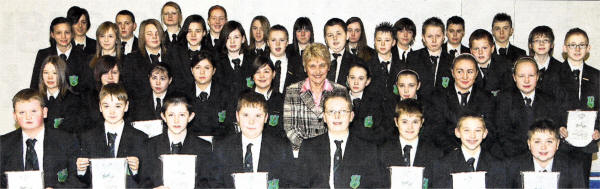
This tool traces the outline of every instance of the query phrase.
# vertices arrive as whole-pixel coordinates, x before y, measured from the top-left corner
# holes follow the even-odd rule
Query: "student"
[[[134,121],[151,120],[160,120],[161,118],[160,114],[162,108],[165,104],[165,98],[174,91],[173,89],[169,90],[172,80],[173,76],[168,65],[161,63],[153,65],[150,71],[147,76],[150,85],[152,89],[152,93],[145,93],[131,99],[132,110],[130,116],[130,120]]]
[[[57,17],[52,20],[50,27],[50,47],[44,49],[40,49],[37,54],[31,78],[30,88],[36,88],[39,86],[39,82],[38,78],[40,74],[42,61],[47,57],[53,55],[59,55],[67,64],[66,78],[67,76],[69,85],[77,92],[85,92],[90,89],[92,85],[84,81],[88,81],[87,77],[91,77],[85,73],[89,73],[86,61],[86,56],[82,50],[73,47],[71,42],[73,38],[72,30],[70,21],[66,18],[62,17]]]
[[[395,106],[394,121],[397,131],[394,133],[393,137],[378,148],[378,155],[381,167],[387,170],[391,166],[406,166],[423,167],[428,170],[423,173],[429,173],[434,160],[441,158],[443,154],[441,150],[437,149],[433,144],[427,141],[427,137],[422,137],[423,121],[424,123],[423,110],[422,105],[415,99],[407,99],[401,101]],[[385,187],[390,187],[390,172],[385,170]],[[431,175],[424,175],[424,178],[430,178]]]
[[[396,84],[395,84],[397,89],[399,98],[397,98],[398,100],[399,101],[407,99],[422,99],[423,97],[419,98],[419,90],[421,85],[421,81],[419,76],[417,72],[413,70],[408,69],[404,69],[404,70],[399,71],[396,78]]]
[[[462,40],[465,34],[465,23],[464,19],[459,16],[452,16],[447,20],[446,25],[446,31],[447,41],[442,46],[442,50],[448,53],[453,59],[457,56],[463,53],[469,53],[470,51],[468,47],[462,45]]]
[[[355,117],[351,123],[350,130],[353,133],[358,137],[366,141],[376,144],[382,144],[387,135],[386,131],[391,130],[386,122],[384,122],[385,118],[384,107],[384,99],[379,96],[370,85],[372,80],[372,74],[367,66],[362,64],[355,64],[351,66],[347,80],[347,85],[349,92]]]
[[[360,58],[365,62],[369,61],[374,54],[376,54],[375,50],[367,45],[367,41],[366,37],[363,23],[361,19],[357,17],[351,17],[346,21],[348,34],[348,42],[347,44],[349,49],[352,54]]]
[[[286,134],[293,146],[294,150],[298,150],[302,140],[315,137],[323,134],[327,132],[323,118],[323,100],[328,96],[337,91],[342,91],[347,94],[347,88],[327,79],[326,76],[330,68],[330,53],[325,45],[318,43],[313,43],[306,47],[303,57],[303,63],[304,69],[307,74],[307,78],[291,85],[287,87],[284,102],[284,113],[283,117]]]
[[[268,112],[269,117],[268,120],[268,126],[264,128],[264,133],[269,133],[269,134],[283,138],[287,138],[285,132],[283,128],[283,104],[284,98],[283,94],[278,91],[273,85],[273,81],[277,74],[276,68],[272,61],[268,57],[260,56],[256,57],[251,66],[251,73],[253,73],[252,77],[254,92],[258,93],[264,96],[267,102]],[[284,45],[288,43],[282,43]]]
[[[307,17],[300,17],[296,19],[296,20],[293,27],[293,39],[292,44],[288,45],[287,50],[301,57],[303,56],[303,51],[306,47],[309,44],[314,42],[314,33],[312,24],[311,20]]]
[[[453,62],[451,68],[452,77],[455,79],[453,86],[443,89],[436,90],[432,95],[434,98],[430,99],[433,105],[431,110],[431,115],[437,115],[431,117],[436,135],[435,140],[437,146],[446,152],[459,147],[460,141],[453,137],[453,131],[458,120],[464,113],[471,112],[476,112],[484,118],[489,135],[484,143],[485,148],[494,137],[496,131],[493,122],[495,105],[493,102],[492,95],[474,86],[475,81],[478,74],[477,63],[476,58],[470,54],[461,54],[456,57]]]
[[[6,171],[31,171],[38,170],[43,171],[44,187],[60,188],[61,187],[81,187],[75,176],[74,155],[79,147],[78,143],[75,137],[62,131],[55,129],[46,129],[43,119],[46,118],[48,109],[45,106],[43,98],[39,93],[32,89],[22,89],[14,96],[12,100],[14,110],[13,114],[15,121],[19,128],[11,132],[0,137],[1,142],[0,155],[0,170],[2,177],[0,186],[3,188],[8,187]]]
[[[238,94],[238,92],[246,88],[246,78],[250,77],[249,69],[250,65],[254,59],[254,54],[248,51],[245,30],[239,22],[235,21],[229,21],[224,25],[220,35],[219,41],[222,42],[217,56],[217,67],[220,68],[216,76],[222,83],[226,83],[234,93],[232,94]]]
[[[193,99],[193,105],[195,116],[189,131],[196,136],[213,136],[216,138],[227,136],[234,131],[232,124],[232,112],[228,112],[230,107],[229,103],[231,99],[232,94],[228,88],[215,80],[214,76],[218,69],[213,62],[209,52],[202,51],[189,67],[194,78],[194,85],[183,91],[187,91],[188,98]]]
[[[218,51],[217,45],[219,44],[220,34],[223,27],[228,20],[227,16],[227,12],[224,7],[223,7],[219,5],[215,5],[211,7],[210,7],[208,11],[208,24],[210,29],[208,33],[210,35],[205,35],[205,36],[202,40],[202,46],[203,46],[207,47],[210,51],[211,48],[214,52]]]
[[[324,30],[324,38],[330,53],[331,61],[329,72],[327,74],[327,79],[341,85],[345,84],[349,69],[352,64],[359,63],[363,63],[359,58],[354,55],[352,55],[346,47],[346,43],[348,39],[347,33],[347,29],[346,25],[344,21],[338,18],[332,18],[325,23]]]
[[[566,92],[567,109],[570,110],[599,111],[598,105],[600,94],[600,72],[596,69],[588,65],[585,61],[585,57],[589,54],[590,48],[588,35],[584,30],[577,28],[573,28],[566,33],[563,50],[567,55],[565,62],[561,64],[560,76],[561,85]],[[600,118],[597,118],[592,142],[586,146],[580,148],[574,147],[565,141],[560,150],[565,152],[572,158],[582,163],[584,179],[587,187],[589,185],[589,181],[591,162],[593,153],[598,152],[598,148],[597,143],[600,136],[598,132],[600,125]],[[568,133],[566,127],[561,124],[560,132],[562,137],[567,137]]]
[[[77,48],[83,51],[87,55],[96,53],[96,40],[93,39],[86,36],[87,33],[90,28],[90,19],[88,11],[86,9],[76,6],[72,6],[67,12],[67,17],[71,22],[71,24],[74,36],[73,37],[72,44]]]
[[[65,62],[59,57],[55,55],[46,58],[42,64],[42,71],[39,77],[39,87],[37,88],[40,95],[44,97],[44,103],[48,109],[48,113],[45,121],[45,125],[47,128],[58,129],[71,133],[77,133],[81,131],[81,125],[84,125],[85,120],[85,116],[81,116],[80,114],[83,109],[81,96],[72,90],[68,84],[65,76],[66,68]]]
[[[269,21],[265,16],[260,15],[255,17],[254,17],[251,23],[250,30],[249,49],[249,51],[255,55],[256,56],[265,55],[269,54],[269,48],[267,42],[267,37],[266,35],[271,27]]]
[[[117,24],[107,21],[98,26],[96,33],[96,38],[98,39],[97,44],[96,51],[89,62],[89,68],[93,68],[97,59],[104,55],[107,55],[115,57],[120,60],[123,57],[121,49],[122,49],[120,41],[121,41],[118,33],[120,33]]]
[[[268,120],[268,107],[264,97],[260,94],[249,91],[241,94],[237,103],[236,114],[236,119],[241,133],[231,135],[221,140],[215,141],[214,150],[214,155],[217,162],[215,164],[217,183],[218,187],[230,188],[234,187],[233,173],[256,172],[268,172],[268,177],[269,183],[277,182],[279,186],[287,188],[292,186],[294,174],[291,170],[293,163],[293,157],[290,143],[285,139],[262,132]]]
[[[560,100],[564,99],[564,92],[560,86],[555,84],[560,82],[559,78],[560,68],[561,62],[560,62],[552,56],[554,48],[554,41],[555,37],[551,28],[547,26],[537,26],[530,32],[528,40],[529,56],[533,57],[536,61],[538,63],[539,73],[538,89],[545,92],[545,93],[552,94],[555,98]]]
[[[509,63],[516,61],[520,57],[526,55],[526,51],[511,44],[510,43],[510,38],[514,31],[513,25],[512,21],[511,16],[505,13],[499,13],[494,16],[492,24],[492,32],[494,37],[495,43],[494,54],[500,55],[510,61]]]
[[[122,10],[117,13],[115,18],[115,22],[118,26],[120,32],[119,35],[122,51],[121,49],[123,55],[127,55],[138,51],[138,38],[133,34],[137,27],[137,23],[136,23],[134,14],[128,10]]]
[[[99,105],[100,99],[97,97],[102,87],[108,84],[115,83],[122,84],[121,73],[122,68],[121,65],[116,58],[111,56],[106,55],[99,58],[96,62],[93,73],[94,73],[94,86],[95,88],[86,93],[82,93],[82,102],[87,109],[88,116],[87,121],[94,123],[102,120],[102,116]],[[87,131],[92,127],[81,128],[81,131]]]
[[[459,148],[453,150],[438,160],[434,162],[431,171],[432,178],[429,183],[430,188],[452,188],[453,182],[451,174],[463,172],[486,171],[485,178],[485,188],[501,188],[506,187],[506,171],[503,162],[493,157],[486,149],[481,147],[481,143],[486,137],[488,133],[484,119],[480,115],[468,113],[462,116],[458,121],[455,130],[455,136],[461,140],[461,144]]]
[[[300,149],[298,161],[300,177],[300,186],[306,188],[345,188],[349,187],[356,188],[379,188],[383,186],[382,179],[383,170],[379,166],[378,162],[376,145],[372,144],[361,139],[349,131],[349,125],[354,116],[351,103],[349,97],[346,92],[340,93],[336,92],[324,99],[324,120],[327,124],[327,133],[304,141]]]
[[[164,99],[164,108],[161,108],[160,116],[168,128],[166,132],[149,139],[146,146],[145,155],[146,160],[143,166],[145,168],[141,174],[143,179],[141,187],[152,188],[164,185],[161,157],[161,155],[172,154],[179,154],[196,155],[195,188],[207,188],[214,182],[209,173],[213,162],[211,158],[212,148],[211,144],[189,133],[187,127],[189,123],[193,120],[194,114],[191,104],[184,95],[174,95]]]
[[[182,12],[180,7],[176,2],[169,1],[162,6],[161,13],[161,21],[166,27],[164,34],[164,39],[165,45],[168,49],[177,42],[179,38],[184,37],[179,35],[181,27],[182,19]]]
[[[511,79],[511,67],[509,61],[501,56],[494,53],[493,52],[495,48],[492,34],[485,30],[481,29],[478,29],[473,32],[469,38],[469,45],[471,53],[477,59],[478,73],[475,86],[496,96],[501,91],[514,89],[514,85]]]
[[[527,57],[521,58],[515,62],[513,77],[518,90],[505,90],[498,94],[496,101],[496,125],[498,128],[498,144],[501,144],[503,153],[506,158],[510,158],[526,152],[527,148],[526,143],[527,139],[526,132],[530,125],[536,120],[544,118],[548,118],[552,119],[557,123],[564,125],[565,121],[564,106],[558,102],[550,95],[536,89],[538,77],[538,71],[537,64],[534,59]]]
[[[447,88],[450,84],[450,71],[451,57],[447,52],[443,51],[441,47],[445,37],[444,32],[445,31],[444,24],[438,17],[431,17],[424,22],[422,28],[423,42],[425,46],[424,48],[408,53],[407,58],[407,68],[415,70],[420,75],[422,82],[421,90],[426,94],[428,94],[438,88]]]
[[[81,146],[76,162],[77,170],[76,174],[81,182],[85,183],[89,187],[92,181],[90,169],[90,159],[95,158],[127,158],[127,170],[128,174],[126,178],[127,187],[140,187],[140,178],[139,174],[144,160],[143,154],[148,136],[144,133],[134,128],[128,121],[124,121],[124,114],[128,111],[129,103],[128,95],[123,87],[118,84],[111,83],[103,86],[99,94],[99,104],[104,120],[90,123],[95,126],[91,129],[78,135]]]
[[[389,100],[394,99],[393,88],[397,74],[401,69],[401,62],[398,57],[394,57],[391,51],[392,47],[396,42],[395,33],[391,24],[387,22],[382,22],[375,28],[374,37],[374,45],[376,53],[367,64],[373,73],[373,81],[371,87],[374,91],[384,95],[383,100]]]
[[[267,36],[268,38],[267,43],[270,50],[268,51],[270,59],[273,63],[275,67],[276,74],[272,84],[275,90],[280,91],[278,92],[285,95],[285,90],[288,86],[305,78],[306,78],[306,74],[303,69],[302,64],[302,57],[297,55],[296,53],[290,53],[287,48],[288,48],[288,33],[286,28],[281,25],[276,25],[270,28]]]
[[[187,17],[184,22],[183,26],[180,31],[178,36],[183,36],[178,39],[179,41],[177,42],[179,46],[179,52],[184,51],[187,58],[190,62],[194,57],[198,55],[201,50],[207,50],[207,46],[202,46],[201,41],[206,34],[206,26],[205,21],[202,16],[194,14]]]
[[[523,184],[521,172],[529,171],[536,172],[559,172],[558,184],[558,188],[585,188],[590,185],[585,185],[584,178],[581,172],[581,163],[574,159],[569,158],[567,155],[557,151],[559,147],[559,135],[557,130],[557,126],[553,121],[544,119],[533,123],[527,132],[527,143],[529,151],[510,160],[507,166],[508,180],[506,187],[515,188],[524,186]]]
[[[393,46],[391,51],[394,57],[396,57],[406,64],[406,58],[409,52],[413,52],[412,46],[414,43],[416,32],[416,26],[412,20],[408,18],[402,18],[394,23],[394,31],[396,31],[396,37],[397,43]]]

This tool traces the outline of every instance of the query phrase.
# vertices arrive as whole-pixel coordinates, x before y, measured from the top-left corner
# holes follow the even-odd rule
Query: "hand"
[[[597,140],[600,139],[600,132],[598,130],[594,130],[594,132],[592,136],[593,140]]]
[[[139,160],[138,158],[133,156],[130,156],[126,158],[130,169],[132,170],[130,171],[137,171],[139,167]]]
[[[168,187],[162,186],[158,186],[158,187],[153,188],[155,189],[170,189]]]
[[[565,138],[568,137],[568,132],[566,127],[562,126],[561,128],[560,126],[560,130],[559,128],[561,138]]]
[[[90,164],[89,159],[90,158],[77,158],[76,163],[78,172],[79,171],[85,171]]]

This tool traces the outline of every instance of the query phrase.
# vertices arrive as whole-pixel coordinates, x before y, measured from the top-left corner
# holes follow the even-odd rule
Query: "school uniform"
[[[471,53],[469,48],[461,44],[457,49],[449,48],[449,43],[447,42],[443,44],[442,45],[442,51],[447,52],[450,56],[452,61],[457,55],[459,55],[465,53]]]
[[[512,77],[512,66],[510,66],[509,61],[501,56],[494,54],[493,53],[487,68],[481,68],[478,63],[478,74],[474,85],[479,88],[483,89],[488,92],[494,94],[492,95],[497,96],[498,92],[505,90],[510,90],[515,88],[514,81]]]
[[[215,79],[225,84],[232,90],[233,94],[238,94],[242,90],[248,87],[252,82],[252,77],[253,73],[250,73],[251,65],[255,58],[251,53],[245,53],[239,57],[231,60],[227,54],[220,54],[217,58],[215,66],[218,65],[216,70]],[[239,68],[236,68],[235,61],[239,61]]]
[[[162,119],[160,115],[161,109],[164,105],[166,97],[174,93],[174,89],[167,89],[166,93],[161,97],[155,96],[153,92],[143,94],[130,99],[129,117],[131,121],[157,120],[161,120]]]
[[[287,139],[283,125],[283,106],[284,98],[283,94],[282,94],[277,91],[272,91],[266,96],[268,111],[268,119],[263,131],[263,133]],[[238,105],[234,106],[235,107]]]
[[[174,45],[178,45],[177,44],[181,37],[185,38],[187,36],[181,36],[178,34],[182,32],[179,32],[172,34],[169,33],[168,30],[165,30],[164,33],[164,42],[166,47],[169,48]]]
[[[343,53],[338,54],[339,53],[334,53],[333,54],[331,50],[329,50],[331,57],[331,63],[332,63],[329,70],[327,74],[327,79],[331,81],[333,81],[341,85],[346,85],[347,77],[348,76],[350,67],[354,64],[363,63],[359,58],[352,54],[347,51],[349,50],[344,50]],[[339,55],[340,57],[335,58],[335,54]],[[334,64],[334,60],[336,60],[335,65]]]
[[[371,82],[369,86],[372,90],[377,92],[383,95],[384,100],[390,99],[395,97],[394,91],[394,87],[396,83],[397,79],[397,74],[401,71],[403,66],[401,61],[398,57],[392,56],[392,59],[388,61],[384,61],[376,54],[368,61],[367,66],[368,66],[372,76]]]
[[[279,71],[275,70],[276,71],[276,75],[271,84],[280,94],[285,94],[285,89],[290,85],[306,78],[307,76],[304,70],[302,61],[302,57],[299,56],[292,53],[286,52],[286,57],[278,59],[269,53],[269,56],[275,67],[277,70],[278,62],[276,61],[280,61],[279,66],[280,66]],[[250,74],[253,75],[253,73]]]
[[[561,101],[566,98],[565,96],[565,92],[563,88],[560,84],[558,85],[556,84],[561,82],[560,79],[561,62],[560,62],[553,57],[549,57],[549,58],[545,64],[547,66],[539,68],[538,77],[538,81],[536,86],[536,90],[540,90],[548,94],[553,94],[554,98]]]
[[[372,57],[377,55],[377,51],[370,47],[365,45],[366,46],[360,47],[351,48],[348,46],[349,51],[351,54],[356,56],[362,60],[360,61],[367,62],[372,59]]]
[[[415,51],[408,53],[407,57],[407,61],[406,68],[411,69],[417,72],[421,80],[421,85],[420,89],[424,94],[428,94],[439,88],[444,88],[450,86],[450,81],[452,77],[450,70],[452,61],[447,53],[442,50],[440,56],[433,56],[438,58],[433,58],[431,57],[428,50],[426,47]],[[437,59],[437,62],[433,62],[434,59]]]
[[[335,151],[337,151],[337,144],[334,144],[334,140],[327,133],[320,136],[305,140],[302,144],[299,153],[298,161],[300,177],[298,177],[300,182],[300,187],[307,188],[330,188],[331,185],[335,188],[346,188],[350,187],[357,188],[378,188],[383,187],[382,178],[383,171],[379,166],[378,162],[376,145],[365,141],[358,138],[351,133],[340,143],[341,155],[337,169],[333,171],[335,163]]]
[[[300,56],[298,57],[302,58],[302,55],[304,50],[302,49],[300,49],[299,45],[292,43],[290,44],[288,44],[286,48],[286,54],[292,54],[290,55]]]
[[[268,180],[279,179],[279,187],[286,188],[294,186],[294,171],[291,171],[293,163],[293,157],[290,143],[285,139],[267,134],[263,133],[258,139],[245,139],[241,133],[236,133],[220,140],[216,140],[214,144],[214,155],[217,162],[214,165],[216,181],[218,187],[229,188],[234,188],[234,181],[231,174],[235,173],[252,172],[268,172]],[[245,163],[252,163],[252,166],[246,166]],[[248,150],[250,147],[250,153]]]
[[[121,41],[122,47],[122,53],[124,55],[128,55],[134,53],[139,52],[138,43],[138,38],[134,36],[132,38],[127,41]]]
[[[86,123],[94,123],[100,122],[104,121],[103,115],[100,111],[100,107],[99,102],[100,102],[99,95],[99,90],[94,89],[90,91],[85,93],[81,93],[82,104],[84,111],[83,111],[79,114],[77,115],[82,116],[85,118],[86,124],[84,124],[80,125],[79,126],[79,132],[83,132],[89,130],[97,125],[95,124],[89,124]],[[83,115],[81,113],[85,113]]]
[[[233,124],[235,117],[235,111],[232,105],[233,98],[229,89],[217,82],[213,80],[209,87],[210,90],[201,91],[195,85],[191,88],[187,90],[187,95],[191,102],[195,116],[187,130],[195,136],[213,136],[217,138],[226,136],[234,132]],[[206,93],[206,100],[203,96],[203,92]]]
[[[552,161],[552,165],[549,166],[548,172],[559,172],[560,174],[558,180],[558,188],[586,188],[590,185],[584,185],[584,179],[581,173],[581,165],[580,163],[569,158],[566,154],[556,153]],[[539,170],[535,168],[534,162],[534,158],[532,157],[531,153],[527,152],[514,158],[507,162],[508,184],[506,187],[514,188],[518,188],[523,186],[521,172],[531,171],[542,172],[544,170]]]
[[[389,140],[378,147],[378,156],[380,159],[381,168],[386,169],[384,176],[386,188],[391,186],[390,174],[391,173],[388,168],[392,166],[406,166],[423,167],[428,170],[432,168],[433,161],[437,160],[443,156],[443,152],[430,143],[426,141],[426,138],[418,137],[414,144],[402,143],[398,136],[394,139]],[[423,175],[424,178],[430,179],[431,175]],[[424,171],[424,174],[429,173],[431,171]]]
[[[259,48],[258,47],[252,48],[249,49],[250,53],[252,53],[255,57],[260,56],[268,56],[270,54],[270,50],[269,45],[268,47],[266,40],[264,45],[265,46],[263,46]]]
[[[404,64],[406,63],[408,54],[413,51],[411,46],[408,50],[403,50],[396,45],[394,45],[391,50],[392,54],[392,55],[394,58],[399,60]]]
[[[95,54],[96,52],[96,40],[86,36],[85,44],[77,44],[73,38],[72,42],[72,46],[81,50],[87,55]]]
[[[528,151],[528,147],[526,143],[528,138],[527,134],[529,127],[533,124],[535,120],[546,119],[551,119],[558,125],[564,125],[566,119],[564,106],[560,104],[550,95],[546,94],[541,91],[535,91],[531,104],[532,105],[527,106],[523,94],[517,89],[508,91],[504,91],[498,94],[496,101],[496,125],[498,132],[498,144],[501,144],[503,153],[506,158],[510,158]],[[526,97],[530,99],[532,97]]]
[[[498,45],[495,46],[493,54],[499,55],[504,57],[505,59],[509,60],[509,65],[512,65],[519,57],[526,56],[526,51],[509,43],[508,47],[506,48],[499,47]]]
[[[506,171],[504,163],[502,161],[495,158],[490,154],[484,150],[481,150],[478,155],[472,157],[464,152],[460,147],[450,152],[443,157],[436,161],[434,161],[431,171],[432,179],[429,180],[429,187],[434,188],[452,188],[453,182],[451,174],[454,173],[480,171],[486,171],[485,180],[486,188],[505,188],[507,182]],[[475,160],[472,167],[468,164],[467,160],[473,158]]]
[[[77,92],[85,92],[93,88],[93,76],[89,74],[91,69],[88,65],[85,53],[81,50],[77,48],[73,47],[65,53],[66,59],[66,64],[67,68],[65,72],[65,76],[70,86]],[[56,46],[52,46],[47,48],[38,50],[36,57],[31,78],[30,87],[35,89],[38,88],[39,82],[39,78],[44,69],[41,66],[45,58],[52,55],[60,55]]]
[[[364,140],[376,144],[382,144],[389,134],[385,131],[390,131],[391,129],[385,120],[383,109],[383,99],[376,93],[369,91],[364,90],[360,96],[354,96],[350,95],[353,106],[353,111],[355,116],[349,127],[350,131],[357,137]]]
[[[43,174],[44,187],[62,188],[69,187],[81,187],[81,184],[76,177],[75,157],[74,156],[79,147],[76,138],[72,135],[62,131],[54,129],[43,129],[35,138],[34,148],[36,153],[35,160],[38,164],[32,164],[35,170],[41,170]],[[20,128],[0,137],[1,142],[0,155],[0,171],[2,175],[1,184],[1,188],[6,188],[8,183],[6,171],[26,171],[27,136],[24,136],[23,132]]]
[[[212,160],[212,147],[210,143],[190,134],[186,134],[185,138],[181,143],[181,147],[178,148],[173,145],[178,143],[171,140],[166,132],[148,139],[145,152],[146,161],[144,161],[144,169],[142,174],[142,182],[141,186],[147,188],[152,188],[164,185],[163,180],[163,175],[161,155],[170,154],[177,154],[196,155],[196,167],[195,188],[206,188],[211,187],[211,184],[215,182],[209,172],[214,163]]]
[[[67,90],[64,95],[59,93],[55,95],[47,94],[44,99],[47,109],[48,107],[47,117],[45,120],[45,124],[46,128],[55,129],[59,129],[69,133],[78,133],[84,130],[82,125],[85,125],[87,120],[85,114],[87,112],[82,98],[79,94],[75,93],[70,90]]]
[[[203,37],[200,43],[201,43],[201,46],[205,47],[208,51],[213,53],[217,53],[218,50],[219,40],[218,38],[214,39],[212,37],[210,34],[210,30],[208,33],[208,34]]]
[[[126,175],[126,184],[128,188],[134,188],[139,186],[141,180],[139,174],[142,169],[143,171],[143,166],[145,158],[144,155],[144,151],[146,147],[146,141],[149,137],[144,133],[136,129],[128,122],[123,122],[124,125],[120,133],[116,132],[117,135],[115,139],[115,155],[111,154],[108,142],[107,133],[111,133],[110,131],[106,131],[104,122],[97,122],[95,123],[91,123],[97,125],[92,129],[82,133],[78,136],[80,145],[80,151],[77,157],[80,158],[124,158],[131,156],[137,157],[139,160],[138,172],[134,172],[127,168],[130,175]],[[91,164],[83,174],[78,171],[77,175],[80,181],[88,186],[91,185]]]

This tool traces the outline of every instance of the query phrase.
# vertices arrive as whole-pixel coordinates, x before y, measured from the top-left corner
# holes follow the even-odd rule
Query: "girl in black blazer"
[[[367,45],[367,42],[363,23],[361,19],[357,17],[350,17],[346,22],[347,26],[348,42],[347,44],[348,48],[352,54],[358,57],[363,61],[366,62],[370,60],[372,56],[376,55],[376,51],[372,48]]]
[[[206,34],[206,26],[204,18],[199,15],[195,14],[187,17],[184,22],[183,26],[179,32],[178,36],[183,36],[178,39],[179,51],[184,53],[188,60],[192,60],[193,57],[198,55],[201,50],[207,50],[207,47],[202,45],[201,41]]]
[[[175,44],[180,38],[185,37],[177,34],[181,33],[182,12],[180,7],[176,2],[169,1],[162,6],[161,13],[161,20],[163,24],[167,27],[164,33],[165,43],[168,48]]]
[[[286,49],[287,51],[292,53],[295,55],[302,56],[302,53],[305,47],[309,44],[314,42],[314,35],[313,28],[311,20],[307,17],[299,17],[295,22],[293,28],[293,39],[292,44],[288,45]]]
[[[72,6],[67,12],[67,18],[70,19],[72,28],[74,33],[72,44],[76,47],[83,51],[87,55],[96,53],[96,40],[93,39],[86,36],[87,33],[90,28],[90,17],[88,12],[86,9],[76,6]]]
[[[282,120],[283,110],[283,104],[284,96],[277,89],[273,90],[272,82],[276,75],[275,67],[270,59],[264,56],[256,57],[251,67],[251,72],[253,73],[251,82],[253,83],[251,88],[254,88],[254,91],[264,96],[267,101],[268,111],[269,118],[263,132],[268,133],[272,135],[281,137],[286,138],[285,132],[283,128]]]
[[[229,21],[224,25],[219,37],[220,47],[217,60],[217,64],[219,68],[216,77],[222,82],[227,84],[236,93],[246,88],[246,81],[250,76],[249,69],[250,65],[254,59],[254,55],[248,51],[247,43],[245,31],[241,24],[236,21]]]

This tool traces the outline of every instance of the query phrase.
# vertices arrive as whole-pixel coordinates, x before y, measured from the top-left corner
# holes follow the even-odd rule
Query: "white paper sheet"
[[[41,171],[16,171],[12,172],[6,172],[7,176],[8,188],[11,189],[40,189],[44,188],[43,176],[43,172]]]
[[[233,173],[232,175],[234,179],[234,185],[236,189],[266,189],[268,185],[267,180],[268,182],[268,173],[266,172],[255,172],[251,173]]]
[[[521,172],[523,183],[523,188],[526,189],[557,189],[558,187],[558,181],[560,173],[558,172]]]
[[[137,129],[147,134],[149,138],[162,134],[163,129],[162,120],[149,120],[145,121],[140,121],[132,122],[132,126]]]
[[[164,186],[171,188],[184,189],[191,188],[195,188],[196,162],[196,155],[177,155],[167,154],[160,156],[163,164],[163,182]]]
[[[485,184],[485,178],[486,172],[484,171],[481,171],[477,172],[472,172],[454,173],[450,175],[452,175],[453,183],[453,188],[468,189],[483,189],[486,187]]]
[[[415,167],[395,166],[390,166],[391,188],[394,189],[423,189],[423,175],[424,167]]]
[[[568,136],[565,140],[572,145],[578,147],[584,147],[589,144],[592,140],[592,136],[594,132],[594,127],[596,119],[597,113],[596,111],[568,111],[568,117],[567,126]]]
[[[92,187],[95,189],[117,189],[126,188],[126,184],[127,164],[126,158],[99,158],[97,159],[90,159],[91,163],[92,181]]]

